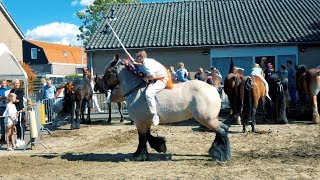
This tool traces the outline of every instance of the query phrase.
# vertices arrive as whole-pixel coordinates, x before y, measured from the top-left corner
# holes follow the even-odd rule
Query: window
[[[31,48],[31,59],[37,59],[37,53],[38,49],[36,48]]]

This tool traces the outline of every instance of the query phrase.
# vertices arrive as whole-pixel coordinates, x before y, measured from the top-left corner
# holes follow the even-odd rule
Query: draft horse
[[[86,79],[78,79],[67,83],[65,86],[63,104],[62,102],[63,107],[61,113],[59,114],[63,116],[69,113],[71,113],[71,129],[79,129],[80,127],[80,123],[79,116],[81,113],[81,119],[82,123],[92,124],[91,123],[90,114],[90,110],[92,105],[92,101],[93,91],[91,87],[90,82]],[[84,116],[84,112],[86,107],[87,109],[87,117],[85,120]],[[74,113],[76,117],[76,119],[74,119],[74,118]]]
[[[267,79],[268,85],[269,83],[269,94],[271,98],[272,102],[272,106],[270,103],[271,109],[271,117],[275,122],[276,123],[287,124],[288,122],[286,115],[287,90],[288,90],[288,80],[287,78],[283,78],[277,73],[273,73]]]
[[[244,93],[243,103],[242,118],[243,132],[247,132],[246,127],[246,126],[250,124],[252,128],[252,132],[256,132],[255,126],[256,124],[256,116],[255,118],[256,113],[259,103],[260,99],[262,102],[262,107],[263,119],[265,119],[265,96],[266,90],[264,82],[257,76],[247,76],[249,77],[245,77],[244,82]]]
[[[157,103],[157,110],[160,117],[160,123],[169,123],[178,122],[192,118],[204,125],[210,129],[215,131],[216,135],[211,147],[209,153],[214,160],[225,161],[230,159],[230,144],[228,136],[228,126],[218,121],[218,117],[221,106],[221,101],[217,89],[202,81],[192,80],[187,82],[175,84],[174,89],[164,89],[156,95]],[[123,92],[127,102],[127,107],[130,117],[134,120],[139,136],[139,144],[134,155],[135,160],[148,160],[147,141],[152,148],[159,152],[166,152],[167,149],[164,137],[154,137],[150,132],[152,121],[152,116],[149,110],[145,96],[145,83],[143,80],[143,75],[137,72],[136,68],[126,61],[120,61],[112,68],[108,69],[105,75],[106,83],[109,86],[114,86],[120,84],[121,91]]]
[[[108,90],[111,89],[110,102],[107,102],[108,106],[109,114],[108,118],[107,123],[111,123],[111,102],[116,102],[118,106],[118,110],[120,114],[121,117],[120,122],[123,122],[122,106],[121,103],[125,100],[123,96],[121,98],[121,95],[117,95],[120,93],[114,93],[115,91],[119,92],[120,90],[119,88],[115,87],[108,87],[104,82],[103,78],[99,76],[98,77],[97,73],[94,79],[95,84],[94,87],[94,91],[97,92],[104,93],[107,99],[108,94]]]
[[[297,65],[297,70],[296,75],[297,79],[296,80],[297,88],[299,95],[299,99],[301,104],[303,108],[305,108],[306,100],[305,96],[309,96],[313,112],[312,119],[313,123],[317,123],[316,124],[320,123],[319,112],[318,100],[320,99],[320,67],[314,68],[307,70],[306,66],[302,65],[298,66]]]

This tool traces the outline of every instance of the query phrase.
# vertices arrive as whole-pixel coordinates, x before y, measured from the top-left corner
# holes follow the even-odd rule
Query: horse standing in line
[[[108,104],[108,110],[109,114],[108,118],[107,123],[111,123],[111,102],[116,102],[118,106],[118,110],[120,114],[121,118],[120,117],[120,122],[123,122],[123,120],[122,107],[121,103],[125,100],[123,96],[119,96],[120,93],[121,95],[120,89],[116,87],[114,87],[113,89],[112,87],[110,98],[110,102],[106,103]],[[102,78],[97,75],[96,76],[94,80],[95,84],[94,86],[94,90],[95,92],[99,91],[100,93],[104,93],[107,99],[108,88],[109,89],[111,89],[110,87],[107,87]]]
[[[229,119],[227,121],[229,125],[229,121],[231,120],[232,121],[237,115],[237,124],[241,125],[241,113],[243,97],[243,86],[241,86],[241,82],[243,81],[244,77],[242,74],[237,73],[237,68],[235,67],[233,67],[231,72],[227,75],[224,81],[224,91],[228,97],[228,98],[230,105],[231,110],[230,113]]]
[[[252,128],[252,132],[256,132],[256,130],[254,126],[256,125],[256,117],[255,117],[257,109],[259,104],[259,100],[263,101],[262,102],[262,107],[263,119],[265,119],[265,100],[266,88],[264,82],[257,76],[248,76],[250,77],[245,77],[244,82],[242,82],[244,86],[244,96],[243,103],[242,118],[243,132],[247,132],[246,127],[249,123],[250,124]]]
[[[272,73],[274,74],[270,75],[267,81],[269,85],[269,92],[272,102],[272,107],[271,105],[272,111],[271,112],[272,117],[271,118],[275,120],[276,123],[283,123],[287,124],[288,122],[286,115],[286,107],[287,97],[286,93],[288,89],[288,79],[286,78],[283,79],[278,73]]]
[[[91,124],[90,113],[92,102],[93,91],[91,87],[90,82],[86,79],[78,79],[67,83],[65,86],[63,104],[62,102],[63,107],[61,113],[59,114],[63,116],[70,113],[71,113],[71,129],[79,129],[80,127],[80,122],[79,117],[81,114],[81,119],[82,123],[84,123]],[[88,112],[86,120],[85,121],[84,114],[85,108],[87,108],[87,112]],[[74,113],[76,117],[76,119],[74,119],[74,118]]]
[[[305,110],[306,98],[307,94],[310,98],[311,106],[312,106],[313,114],[312,121],[317,124],[320,123],[319,110],[318,103],[318,99],[320,99],[320,69],[319,67],[310,69],[308,71],[305,66],[301,65],[297,66],[297,70],[296,74],[297,80],[296,79],[297,88],[299,95],[299,99],[302,106]]]
[[[175,86],[172,90],[166,89],[163,90],[156,95],[158,109],[158,113],[160,117],[160,123],[170,123],[177,122],[193,118],[210,129],[216,131],[216,136],[209,151],[209,153],[214,160],[225,161],[230,159],[230,145],[228,135],[228,127],[218,121],[218,117],[221,106],[221,101],[217,89],[202,81],[192,80],[187,82],[175,84]],[[166,152],[167,148],[163,137],[155,137],[151,135],[150,130],[152,122],[152,116],[149,110],[145,96],[145,83],[142,78],[129,70],[135,68],[132,65],[125,61],[119,63],[113,68],[108,69],[104,78],[108,86],[114,86],[120,84],[120,87],[126,98],[128,112],[130,116],[134,121],[138,131],[139,137],[139,144],[134,156],[136,160],[148,160],[147,143],[148,141],[152,148],[159,152]]]

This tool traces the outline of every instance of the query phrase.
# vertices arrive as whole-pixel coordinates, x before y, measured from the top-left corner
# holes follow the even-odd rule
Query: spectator
[[[17,147],[16,146],[13,134],[14,134],[14,127],[17,123],[17,111],[15,105],[13,104],[16,100],[17,95],[13,93],[9,93],[8,96],[8,102],[6,106],[6,108],[3,114],[6,127],[7,127],[6,134],[6,138],[7,150],[10,151],[15,150],[13,149]],[[11,148],[10,146],[10,141],[12,144]]]
[[[284,64],[281,65],[280,75],[282,79],[288,78],[288,71],[286,69],[286,65]]]
[[[172,81],[173,80],[177,80],[177,73],[175,71],[173,66],[170,66],[169,71],[171,74]]]
[[[7,103],[7,97],[11,89],[8,87],[7,86],[7,80],[3,79],[1,80],[0,95],[0,115],[1,115],[5,112]],[[6,138],[5,137],[6,132],[5,131],[5,118],[3,117],[0,118],[1,130],[1,136],[0,143],[5,143]]]
[[[267,68],[266,64],[267,62],[267,58],[266,57],[262,57],[260,61],[260,68],[261,68],[263,72],[265,72]]]
[[[210,77],[209,75],[205,81],[207,83],[211,85],[213,85],[213,80],[211,74]]]
[[[16,146],[19,147],[25,144],[24,139],[25,132],[26,122],[25,112],[20,112],[17,117],[17,121],[18,120],[16,125],[17,135]],[[17,79],[16,78],[13,82],[13,88],[10,92],[10,93],[14,93],[16,95],[16,99],[13,103],[15,106],[17,111],[21,111],[24,107],[24,92],[20,87],[20,81]]]
[[[5,116],[5,123],[7,128],[6,135],[7,150],[10,151],[14,150],[15,147],[16,149],[16,146],[13,134],[14,125],[16,125],[18,120],[17,117],[17,110],[15,105],[13,104],[16,100],[16,94],[12,93],[11,92],[8,96],[8,100],[9,100],[8,104],[6,106],[5,113],[4,111],[3,116]],[[10,146],[10,140],[12,144],[11,148]]]
[[[94,108],[96,108],[99,113],[103,112],[100,107],[98,103],[98,101],[95,93],[96,93],[94,90],[94,78],[95,77],[91,78],[90,84],[92,88],[93,93],[94,93],[92,97],[93,104]]]
[[[290,61],[287,61],[288,80],[288,88],[291,101],[293,109],[294,107],[295,109],[296,103],[296,82],[295,77],[296,73],[294,67],[292,65],[292,61],[288,60]]]
[[[197,80],[206,81],[206,76],[204,72],[203,68],[199,68],[197,73],[195,74],[194,78]]]
[[[210,69],[211,73],[215,73],[217,75],[222,79],[222,76],[218,69],[215,67],[213,65]]]
[[[41,78],[40,83],[41,81],[42,87],[48,84],[47,83],[47,82],[45,78]]]
[[[41,83],[41,87],[37,95],[36,100],[39,101],[43,100],[43,99],[44,93],[43,95],[44,92],[42,90],[43,87],[47,85],[46,79],[45,78],[41,78],[40,83]]]
[[[238,73],[240,76],[244,76],[244,75],[243,72],[244,74],[244,69],[240,67],[237,67]]]
[[[185,70],[184,63],[180,62],[178,64],[177,76],[177,80],[180,81],[184,82],[189,81],[187,78],[189,75],[188,71],[187,70],[186,68]]]
[[[52,85],[52,80],[48,79],[45,86],[44,85],[40,91],[44,92],[43,93],[43,99],[53,99],[55,97],[56,89],[54,85]]]
[[[52,107],[56,92],[56,89],[54,85],[52,85],[52,80],[50,79],[47,80],[47,85],[44,86],[41,90],[43,94],[43,99],[49,100],[45,103],[45,113],[48,117],[48,120],[53,120],[53,111]]]

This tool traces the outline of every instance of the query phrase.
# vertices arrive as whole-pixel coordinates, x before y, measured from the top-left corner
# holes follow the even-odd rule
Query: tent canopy
[[[4,43],[0,43],[0,79],[5,79],[10,80],[17,79],[25,81],[25,84],[27,81],[27,75],[17,60],[13,55],[12,53],[7,47]]]
[[[25,89],[25,95],[27,98],[28,100],[28,81],[27,74],[21,66],[10,50],[7,47],[4,43],[0,43],[0,79],[12,80],[17,79],[22,80],[24,81]]]

